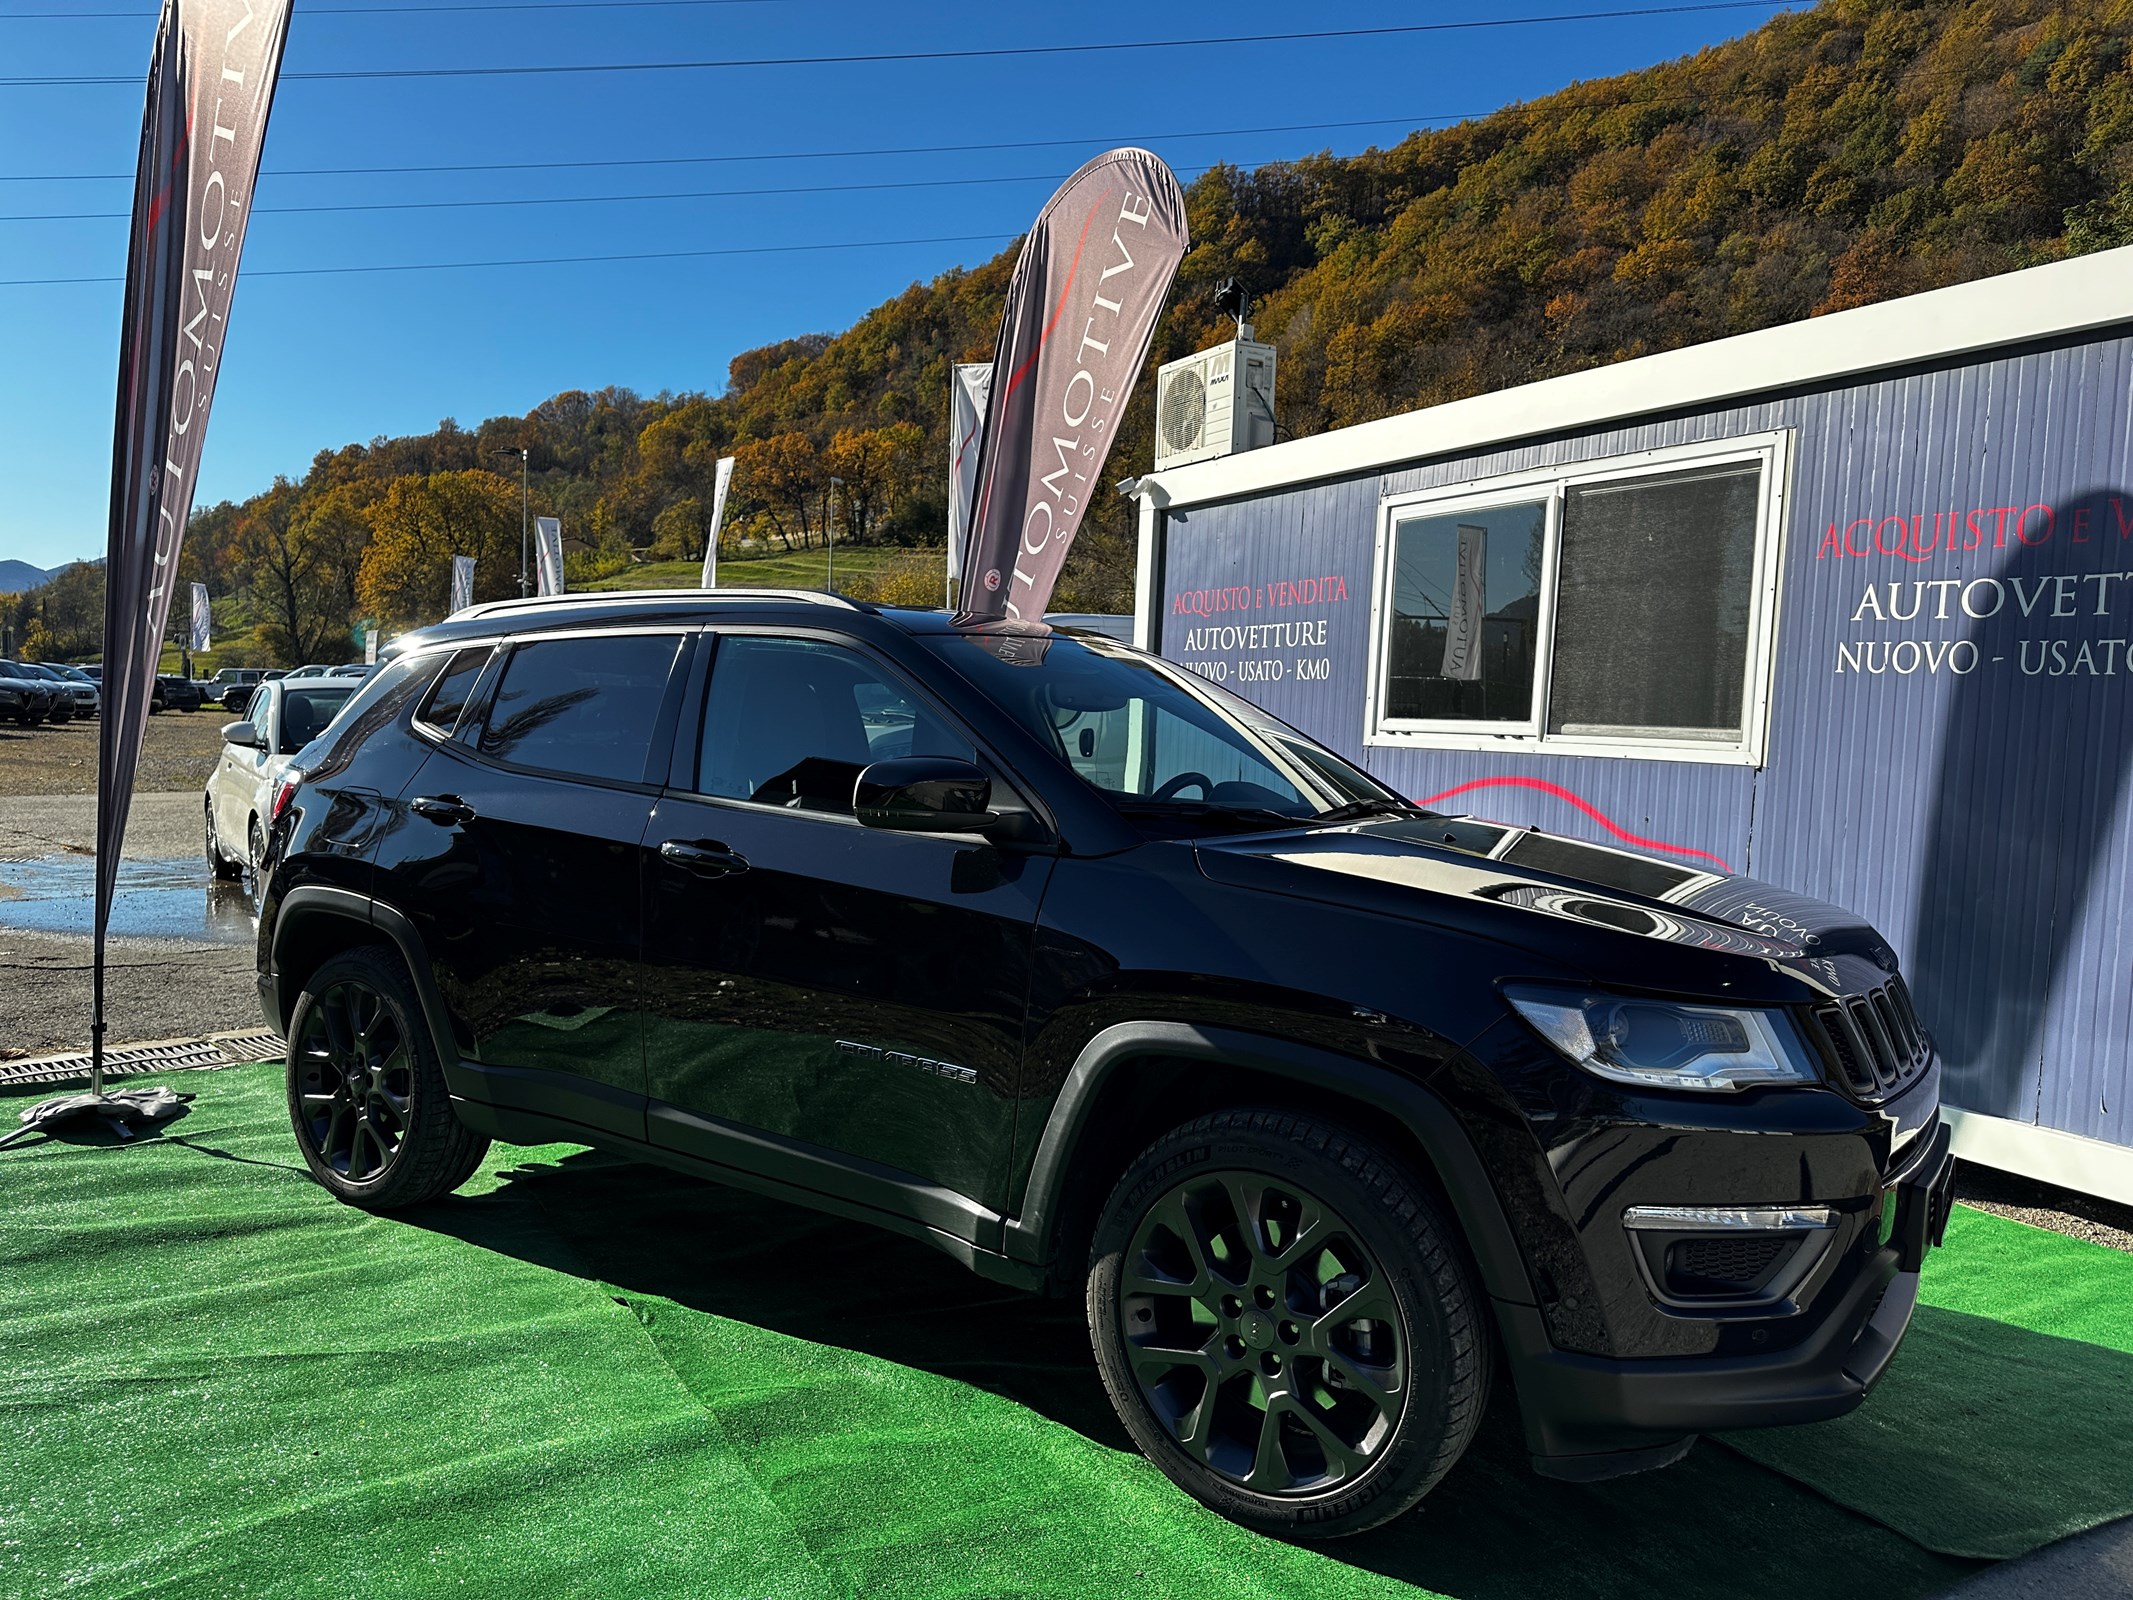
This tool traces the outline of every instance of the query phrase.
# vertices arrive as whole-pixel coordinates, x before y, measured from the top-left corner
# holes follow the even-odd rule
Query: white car
[[[217,877],[234,880],[256,865],[264,851],[273,788],[294,755],[324,730],[361,684],[348,679],[308,678],[294,681],[282,679],[260,685],[247,707],[247,719],[223,726],[224,748],[206,784],[204,845],[207,862]]]

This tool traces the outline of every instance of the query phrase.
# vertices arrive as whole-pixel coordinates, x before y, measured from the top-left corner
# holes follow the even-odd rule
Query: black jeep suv
[[[1349,1533],[1399,1514],[1458,1460],[1499,1371],[1510,1378],[1539,1470],[1589,1478],[1670,1463],[1700,1431],[1831,1418],[1861,1402],[1911,1319],[1920,1262],[1943,1226],[1952,1164],[1937,1107],[1939,1066],[1885,942],[1853,915],[1746,880],[1413,806],[1341,758],[1196,676],[1101,636],[863,607],[820,594],[627,594],[489,604],[407,637],[277,788],[258,951],[265,1017],[288,1034],[288,1106],[305,1161],[333,1194],[381,1210],[428,1200],[467,1179],[491,1140],[588,1142],[910,1235],[1009,1285],[1083,1294],[1101,1376],[1140,1447],[1188,1492],[1243,1523],[1291,1536]]]

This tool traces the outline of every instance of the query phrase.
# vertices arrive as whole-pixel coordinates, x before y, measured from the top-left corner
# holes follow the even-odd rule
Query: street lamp
[[[836,490],[844,487],[844,480],[832,475],[828,480],[830,488],[830,507],[826,508],[825,523],[827,542],[827,560],[825,588],[827,592],[834,593],[834,523],[833,509]]]
[[[497,447],[491,449],[490,454],[499,456],[516,455],[522,463],[522,517],[519,585],[522,599],[530,592],[528,577],[528,554],[530,493],[528,479],[530,456],[530,447]]]

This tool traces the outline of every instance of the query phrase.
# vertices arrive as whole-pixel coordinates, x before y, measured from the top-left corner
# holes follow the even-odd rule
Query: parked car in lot
[[[206,702],[206,696],[191,679],[176,675],[157,675],[152,689],[150,709],[152,713],[172,709],[187,712],[198,711]]]
[[[0,716],[5,716],[26,727],[45,721],[52,713],[56,694],[54,688],[40,676],[27,672],[20,663],[0,658]]]
[[[1855,914],[1742,878],[1414,806],[1338,755],[1184,670],[1100,635],[876,609],[817,595],[727,592],[491,602],[408,637],[274,788],[258,944],[264,1017],[290,1039],[286,1091],[297,1144],[315,1179],[347,1203],[384,1210],[442,1195],[472,1174],[489,1141],[581,1141],[907,1234],[1004,1283],[1082,1297],[1106,1389],[1139,1447],[1190,1494],[1247,1525],[1298,1538],[1356,1532],[1410,1507],[1461,1457],[1502,1368],[1540,1472],[1583,1480],[1668,1464],[1702,1431],[1821,1420],[1860,1405],[1910,1324],[1921,1265],[1945,1224],[1952,1170],[1935,1057],[1887,943]]]
[[[223,726],[224,746],[204,789],[204,847],[207,863],[217,877],[237,879],[261,860],[273,793],[292,757],[324,729],[354,693],[357,686],[328,679],[291,678],[261,685],[253,694],[246,719]]]
[[[98,715],[100,707],[100,691],[95,682],[73,668],[55,664],[20,662],[25,670],[41,676],[55,687],[55,705],[63,700],[69,707],[72,715],[91,717]]]
[[[50,669],[68,678],[78,686],[85,686],[91,691],[93,698],[88,707],[88,715],[100,715],[101,705],[101,687],[97,678],[81,667],[47,663]],[[79,695],[76,708],[80,709]]]
[[[205,688],[205,693],[225,710],[242,713],[253,690],[269,677],[265,669],[242,667],[226,667],[218,670]]]
[[[70,723],[76,713],[76,699],[73,685],[57,674],[36,663],[24,661],[11,663],[16,674],[41,683],[47,688],[50,696],[47,719],[53,726]]]

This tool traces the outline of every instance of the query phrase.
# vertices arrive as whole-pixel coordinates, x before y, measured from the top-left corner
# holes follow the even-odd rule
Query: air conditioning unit
[[[1276,439],[1273,406],[1276,354],[1273,347],[1252,341],[1247,323],[1236,340],[1164,365],[1157,373],[1155,466],[1157,470],[1213,459],[1271,444]]]

